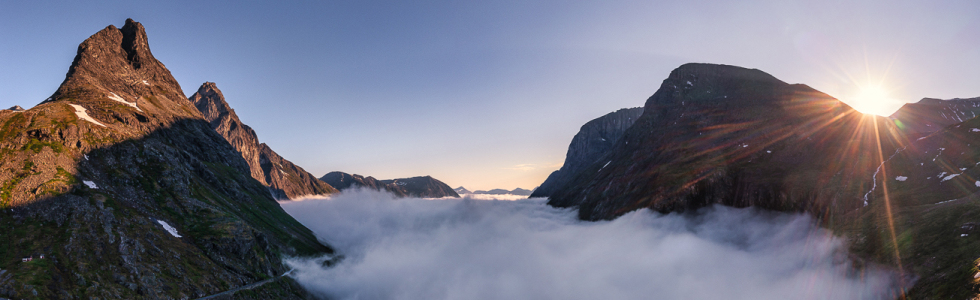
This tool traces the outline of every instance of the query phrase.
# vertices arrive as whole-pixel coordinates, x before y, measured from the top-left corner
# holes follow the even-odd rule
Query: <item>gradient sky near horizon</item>
[[[121,26],[128,17],[144,24],[153,54],[168,67],[189,97],[203,81],[215,81],[242,120],[277,152],[317,176],[336,170],[387,179],[428,174],[451,185],[477,189],[535,187],[561,165],[569,142],[583,123],[619,108],[642,106],[672,69],[686,62],[718,63],[760,69],[790,83],[804,83],[851,104],[885,114],[925,97],[946,99],[980,97],[980,1],[948,1],[468,1],[331,1],[291,2],[221,1],[146,3],[139,1],[39,1],[19,2],[0,0],[0,107],[19,105],[29,108],[51,95],[62,81],[81,41],[110,24]],[[894,100],[877,108],[854,102],[861,86],[880,85]]]

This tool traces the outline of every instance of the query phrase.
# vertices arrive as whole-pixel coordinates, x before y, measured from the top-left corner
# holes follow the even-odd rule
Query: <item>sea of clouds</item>
[[[331,299],[871,299],[893,298],[894,275],[880,270],[853,271],[841,240],[814,225],[807,215],[782,214],[717,206],[686,215],[663,215],[647,210],[635,211],[612,221],[590,222],[579,221],[575,210],[549,207],[542,198],[513,201],[397,198],[382,192],[361,190],[321,199],[283,202],[281,207],[344,255],[344,260],[332,267],[322,267],[322,259],[288,259],[295,279],[312,293]]]

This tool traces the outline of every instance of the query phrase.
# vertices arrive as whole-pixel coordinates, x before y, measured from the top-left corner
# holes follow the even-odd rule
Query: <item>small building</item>
[[[29,257],[22,258],[22,262],[29,262],[33,260],[33,256]]]
[[[44,259],[44,254],[40,254],[39,257],[39,259]]]

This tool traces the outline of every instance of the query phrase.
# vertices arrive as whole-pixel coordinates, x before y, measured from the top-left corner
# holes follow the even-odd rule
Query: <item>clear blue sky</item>
[[[189,96],[205,81],[216,82],[236,111],[276,151],[317,176],[336,169],[385,179],[429,174],[454,187],[462,185],[470,189],[534,187],[562,164],[568,143],[584,122],[620,108],[641,106],[673,68],[687,62],[721,63],[761,69],[789,83],[805,83],[848,102],[862,85],[881,83],[895,101],[882,112],[924,97],[948,98],[980,96],[980,1],[932,1],[694,1],[333,1],[299,2],[209,1],[150,3],[135,1],[61,2],[0,0],[0,106],[33,106],[50,95],[62,81],[80,42],[111,23],[119,27],[129,17],[145,25],[153,54],[169,68]]]

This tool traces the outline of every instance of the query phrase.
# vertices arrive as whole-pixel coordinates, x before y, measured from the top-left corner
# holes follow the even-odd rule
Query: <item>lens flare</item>
[[[848,97],[853,108],[863,113],[882,116],[886,116],[893,112],[895,107],[900,101],[893,99],[887,89],[877,85],[867,86],[859,88],[857,92],[852,96]]]

